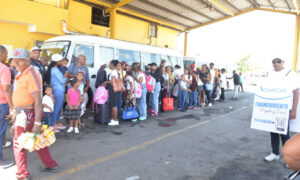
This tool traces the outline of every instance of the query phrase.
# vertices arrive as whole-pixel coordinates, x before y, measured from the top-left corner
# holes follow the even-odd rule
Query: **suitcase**
[[[106,124],[110,122],[110,113],[109,104],[107,103],[105,104],[94,104],[95,108],[94,106],[94,122],[100,124]]]

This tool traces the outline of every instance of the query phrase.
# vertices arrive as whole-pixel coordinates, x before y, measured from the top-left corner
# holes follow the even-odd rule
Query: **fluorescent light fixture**
[[[209,2],[210,2],[224,11],[229,14],[233,16],[235,15],[232,11],[227,8],[219,3],[215,0],[209,0]]]

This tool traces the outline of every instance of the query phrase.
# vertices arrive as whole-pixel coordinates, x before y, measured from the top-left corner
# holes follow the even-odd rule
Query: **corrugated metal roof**
[[[134,0],[129,3],[121,7],[121,8],[135,12],[155,19],[160,20],[173,25],[180,26],[187,29],[215,21],[230,16],[231,12],[236,15],[240,13],[254,8],[258,9],[263,8],[266,10],[278,10],[286,12],[291,12],[295,13],[296,9],[293,0]],[[122,0],[97,0],[99,1],[111,4],[116,4]],[[298,1],[298,5],[300,5],[300,0],[295,0]],[[218,6],[217,4],[221,5],[222,7]],[[227,12],[224,8],[228,10]]]

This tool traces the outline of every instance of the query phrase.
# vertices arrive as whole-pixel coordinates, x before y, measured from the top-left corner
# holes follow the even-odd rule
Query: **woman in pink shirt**
[[[74,131],[76,132],[74,133],[79,133],[78,124],[79,126],[79,121],[81,113],[81,105],[80,107],[81,101],[81,94],[79,89],[77,88],[79,87],[81,82],[76,78],[75,78],[71,81],[71,85],[72,87],[68,89],[67,94],[67,102],[68,106],[66,108],[66,118],[70,120],[70,126],[67,132],[70,133]]]

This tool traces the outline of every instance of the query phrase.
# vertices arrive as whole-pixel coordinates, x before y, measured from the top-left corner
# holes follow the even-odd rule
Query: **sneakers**
[[[55,126],[54,125],[53,132],[55,133],[59,133],[61,131]]]
[[[110,123],[107,124],[110,126],[115,126],[119,125],[119,121],[113,120],[111,120]]]
[[[5,141],[7,142],[3,145],[3,148],[8,148],[13,144],[9,141]]]
[[[64,125],[60,123],[55,125],[59,130],[63,130],[66,129],[66,125],[65,127]]]
[[[40,170],[43,172],[56,172],[60,169],[59,168],[57,165],[56,167],[48,168],[50,167],[45,167]]]
[[[79,132],[79,131],[78,127],[75,127],[74,130],[75,134],[78,134]]]
[[[69,130],[68,128],[67,133],[70,133],[74,131],[74,128],[73,127],[69,127]]]
[[[137,119],[133,119],[132,122],[137,122]]]
[[[143,121],[147,119],[147,118],[143,116],[138,119],[141,121]]]
[[[269,162],[276,160],[279,160],[280,159],[279,155],[277,155],[273,153],[271,153],[271,154],[265,157],[264,159]]]
[[[13,161],[7,160],[0,160],[0,168],[1,168],[5,169],[10,167],[14,165],[15,163]]]
[[[210,107],[212,107],[212,104],[210,103],[207,105]]]

